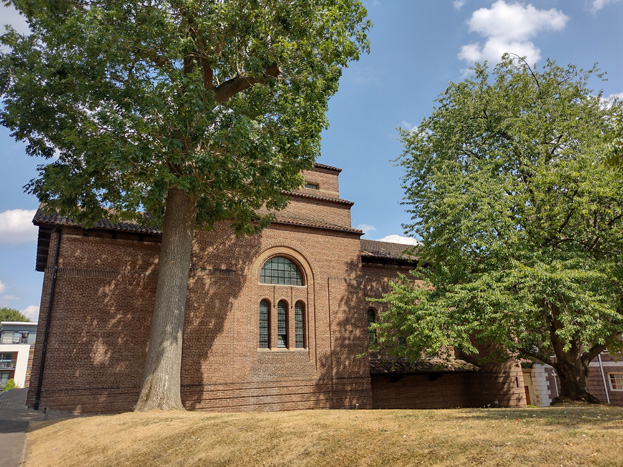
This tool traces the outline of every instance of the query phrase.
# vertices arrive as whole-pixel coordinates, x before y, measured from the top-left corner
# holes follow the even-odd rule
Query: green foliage
[[[550,61],[541,71],[529,68],[523,60],[507,57],[490,73],[486,66],[476,66],[472,77],[450,86],[439,98],[435,110],[412,132],[400,131],[405,150],[400,161],[405,170],[406,203],[414,221],[406,228],[424,242],[417,250],[421,266],[413,274],[425,287],[414,286],[413,278],[401,278],[384,298],[389,309],[380,319],[379,339],[386,347],[402,336],[408,346],[397,349],[400,354],[417,358],[422,352],[439,355],[447,344],[475,353],[475,341],[497,342],[504,353],[548,361],[554,353],[560,362],[571,355],[589,361],[605,348],[621,349],[621,341],[617,338],[623,331],[623,168],[609,163],[623,109],[620,101],[605,103],[587,87],[590,78],[599,75],[596,69],[585,71],[572,66],[563,68]]]
[[[15,309],[4,307],[0,308],[0,321],[6,321],[27,322],[31,321],[22,314],[22,313]]]
[[[116,220],[137,217],[137,211],[147,210],[160,222],[167,190],[173,186],[199,196],[197,225],[208,228],[222,219],[232,219],[238,232],[249,233],[268,222],[269,216],[258,217],[258,208],[280,209],[288,202],[283,192],[301,185],[300,170],[311,167],[320,150],[320,133],[328,124],[325,116],[328,98],[336,92],[342,68],[368,48],[366,11],[358,0],[333,0],[278,2],[270,0],[161,0],[145,2],[114,0],[59,2],[13,0],[14,6],[26,16],[32,34],[23,37],[10,28],[0,41],[9,51],[0,55],[0,90],[3,100],[0,120],[16,139],[26,142],[29,155],[45,157],[51,162],[39,168],[39,176],[26,186],[51,210],[57,209],[89,226],[105,215]]]
[[[3,389],[3,392],[10,391],[8,390],[19,388],[19,385],[16,384],[13,378],[10,378],[6,383]]]

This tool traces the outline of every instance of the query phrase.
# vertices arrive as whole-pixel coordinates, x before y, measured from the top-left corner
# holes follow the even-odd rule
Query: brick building
[[[305,172],[306,186],[292,195],[289,205],[266,230],[252,237],[235,237],[227,223],[195,234],[185,320],[181,380],[182,400],[187,409],[232,411],[325,408],[441,407],[494,405],[525,406],[524,386],[519,365],[476,369],[468,364],[444,368],[424,362],[420,365],[383,365],[383,359],[367,357],[368,323],[380,311],[377,303],[372,306],[366,297],[380,297],[390,279],[414,266],[410,259],[402,255],[403,245],[361,240],[362,232],[351,227],[350,210],[353,203],[340,198],[338,180],[340,169],[316,163],[315,169]],[[81,412],[114,412],[132,410],[139,395],[158,271],[159,231],[130,223],[111,224],[103,220],[88,231],[65,217],[37,214],[33,222],[39,227],[37,270],[45,272],[39,326],[42,331],[50,322],[45,343],[40,338],[34,355],[33,378],[42,374],[42,385],[31,384],[27,403],[34,405],[38,396],[43,407]],[[42,371],[43,345],[46,355]]]

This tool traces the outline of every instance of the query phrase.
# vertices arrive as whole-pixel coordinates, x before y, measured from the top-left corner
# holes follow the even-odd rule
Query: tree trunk
[[[181,400],[180,385],[183,328],[192,246],[193,234],[196,217],[197,200],[195,196],[189,196],[182,189],[170,188],[167,196],[161,246],[155,304],[151,325],[150,336],[141,391],[135,410],[144,411],[153,409],[170,410],[184,410]]]
[[[557,356],[557,361],[554,366],[560,379],[561,385],[560,396],[554,399],[553,404],[567,400],[585,402],[599,404],[601,401],[588,392],[589,362],[584,362],[583,358],[571,359],[567,359],[563,356]]]

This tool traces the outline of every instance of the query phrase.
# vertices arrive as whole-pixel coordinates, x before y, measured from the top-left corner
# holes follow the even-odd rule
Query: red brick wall
[[[494,372],[481,371],[475,372],[458,373],[405,375],[401,377],[393,377],[386,375],[373,375],[371,379],[372,383],[373,407],[381,409],[416,408],[492,407],[526,407],[523,379],[518,377],[515,365],[506,371]]]
[[[360,290],[352,286],[359,268],[359,240],[356,234],[305,228],[286,228],[276,225],[253,237],[235,238],[227,225],[221,225],[215,231],[197,233],[194,244],[183,345],[182,395],[184,404],[191,409],[226,410],[279,410],[297,408],[371,406],[371,398],[367,358],[356,358],[365,351],[366,324],[358,310],[366,306]],[[147,344],[156,281],[159,244],[155,243],[80,235],[70,229],[62,236],[59,267],[40,406],[82,412],[101,412],[131,410],[138,396]],[[276,349],[258,349],[258,319],[259,301],[268,298],[274,306],[282,298],[292,307],[298,299],[306,304],[306,349]],[[259,285],[259,273],[262,263],[272,255],[286,255],[300,266],[306,278],[304,287]],[[50,256],[43,289],[39,329],[44,330],[52,260]],[[40,345],[35,353],[33,375],[38,376],[41,354]],[[32,385],[27,403],[34,404],[36,385]],[[291,318],[289,333],[294,348],[294,322]]]
[[[279,216],[289,216],[301,219],[332,224],[351,228],[350,205],[329,200],[298,197],[294,196],[288,205],[284,210],[280,211]]]
[[[331,197],[339,197],[339,183],[338,172],[327,169],[319,168],[308,171],[304,171],[303,174],[307,183],[318,184],[318,190],[303,190],[307,193]]]
[[[53,305],[42,390],[41,406],[81,412],[95,411],[99,412],[130,410],[136,401],[143,370],[156,282],[158,245],[153,243],[75,235],[70,231],[62,236],[55,300]],[[51,254],[45,275],[33,368],[28,398],[28,405],[34,404],[41,359],[41,346],[43,342],[51,277],[52,256]],[[57,235],[53,235],[51,245],[55,245]]]

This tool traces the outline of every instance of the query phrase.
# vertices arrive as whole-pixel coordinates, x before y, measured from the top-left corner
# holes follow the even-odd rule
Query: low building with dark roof
[[[290,202],[270,226],[255,236],[236,237],[227,222],[216,225],[215,230],[195,232],[184,327],[181,385],[183,404],[190,410],[237,411],[333,408],[449,407],[453,406],[526,405],[520,367],[513,365],[483,368],[458,360],[443,364],[435,361],[405,362],[369,353],[369,322],[376,320],[384,305],[367,300],[381,297],[398,273],[407,273],[418,263],[417,252],[406,251],[406,245],[360,239],[364,232],[352,227],[350,213],[353,203],[339,197],[339,169],[318,163],[314,169],[305,172],[306,186],[290,194]],[[88,229],[59,214],[51,215],[38,211],[33,222],[39,227],[36,268],[44,274],[39,326],[41,338],[37,339],[28,404],[77,412],[115,412],[132,410],[137,400],[143,372],[155,294],[161,236],[159,229],[130,222],[110,223],[104,219]]]

